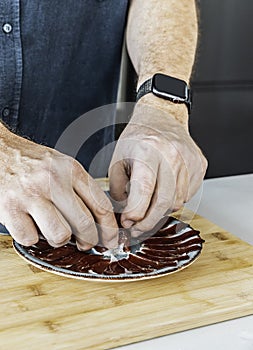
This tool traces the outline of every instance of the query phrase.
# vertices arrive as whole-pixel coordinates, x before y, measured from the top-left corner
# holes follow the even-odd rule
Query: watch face
[[[188,96],[188,89],[186,83],[182,80],[171,77],[166,75],[160,74],[155,74],[153,78],[152,85],[152,90],[154,94],[160,95],[169,99],[174,99],[179,101],[183,101],[187,100]]]

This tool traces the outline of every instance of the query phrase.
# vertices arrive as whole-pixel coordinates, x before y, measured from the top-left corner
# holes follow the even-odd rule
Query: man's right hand
[[[0,222],[7,228],[14,239],[19,243],[25,246],[30,246],[38,241],[38,229],[52,246],[57,247],[63,245],[68,242],[73,233],[76,238],[79,250],[88,250],[99,242],[110,249],[118,245],[118,228],[111,203],[97,183],[89,175],[77,161],[72,158],[45,146],[39,145],[13,134],[0,123]]]

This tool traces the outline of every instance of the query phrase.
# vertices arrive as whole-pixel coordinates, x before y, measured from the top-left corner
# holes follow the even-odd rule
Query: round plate
[[[126,230],[121,230],[120,235],[119,248],[112,250],[107,250],[101,247],[95,247],[87,252],[82,252],[77,249],[75,243],[71,242],[59,248],[53,248],[45,240],[40,239],[38,243],[29,247],[24,247],[13,240],[13,245],[16,252],[27,261],[38,268],[49,272],[77,279],[103,281],[131,281],[154,278],[177,272],[188,266],[195,261],[201,252],[203,241],[198,232],[188,225],[172,217],[167,217],[165,224],[158,226],[161,228],[154,234],[149,232],[130,242],[129,237]]]

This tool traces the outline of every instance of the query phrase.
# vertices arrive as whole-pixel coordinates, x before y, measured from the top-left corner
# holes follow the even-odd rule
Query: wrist
[[[138,104],[143,104],[148,105],[155,108],[163,111],[171,117],[172,117],[180,123],[187,131],[188,129],[188,123],[189,115],[187,107],[185,104],[181,104],[172,102],[156,96],[152,93],[148,93],[140,99],[137,103]]]
[[[170,113],[170,115],[184,125],[188,123],[188,113],[190,113],[191,107],[191,93],[187,82],[184,80],[174,76],[170,76],[162,73],[155,73],[152,77],[148,79],[138,88],[137,93],[137,101],[141,100],[147,104],[154,106],[157,108],[165,110]]]

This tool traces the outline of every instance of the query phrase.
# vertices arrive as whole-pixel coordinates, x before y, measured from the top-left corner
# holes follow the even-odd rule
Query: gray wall
[[[209,168],[206,177],[212,177],[248,173],[253,171],[253,37],[253,0],[199,0],[200,22],[200,32],[198,53],[192,78],[192,83],[194,95],[194,104],[190,122],[191,134],[203,150],[209,161]]]

